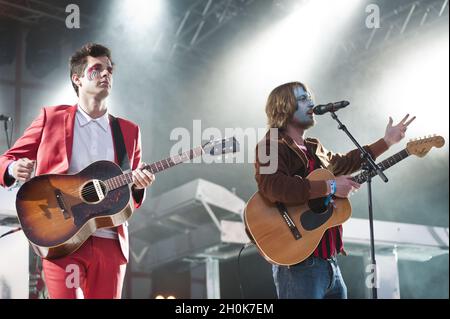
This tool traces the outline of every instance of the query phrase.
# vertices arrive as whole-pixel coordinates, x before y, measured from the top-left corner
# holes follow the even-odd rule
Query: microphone
[[[318,105],[313,108],[313,113],[317,115],[321,115],[326,113],[329,112],[334,112],[349,105],[351,103],[347,101],[341,101],[339,102],[330,103],[323,105]]]
[[[0,114],[0,121],[11,121],[11,117],[6,116],[2,114]]]

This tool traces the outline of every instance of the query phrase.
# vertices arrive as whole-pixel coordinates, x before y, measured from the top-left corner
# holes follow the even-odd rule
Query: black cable
[[[17,228],[12,230],[11,230],[1,235],[0,234],[0,239],[6,236],[21,230],[23,229],[20,227]]]
[[[10,132],[9,143],[8,148],[11,148],[12,141],[14,129],[14,121],[15,120],[11,119],[11,128]]]
[[[239,285],[240,291],[241,299],[245,299],[243,290],[241,278],[240,271],[240,257],[243,250],[249,246],[250,246],[254,243],[250,242],[242,246],[242,247],[239,252],[237,260],[237,264],[238,269],[237,269]]]
[[[11,119],[9,120],[4,120],[4,126],[6,138],[8,150],[9,149],[11,148],[12,138],[13,131],[14,127],[14,123],[13,119]],[[11,126],[10,134],[8,136],[8,122],[11,121],[12,125]]]

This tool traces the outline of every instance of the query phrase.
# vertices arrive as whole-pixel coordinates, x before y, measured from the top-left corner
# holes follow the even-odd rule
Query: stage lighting
[[[447,32],[437,36],[433,40],[423,39],[418,39],[406,46],[400,48],[397,52],[397,56],[387,61],[382,61],[383,73],[383,79],[380,83],[378,96],[382,97],[381,105],[384,110],[380,110],[380,114],[389,114],[397,118],[402,118],[405,110],[412,115],[418,116],[415,124],[414,122],[408,130],[408,136],[421,136],[433,133],[448,137],[449,119],[449,59],[449,41]]]
[[[147,28],[153,26],[160,18],[162,12],[163,6],[163,0],[154,0],[150,1],[146,0],[126,0],[124,1],[120,1],[121,9],[122,10],[118,11],[123,13],[121,15],[124,21],[127,21],[127,26],[138,29]]]
[[[344,6],[341,1],[323,0],[313,0],[315,1],[302,2],[292,6],[292,11],[283,19],[270,25],[244,47],[237,50],[235,54],[226,56],[226,64],[230,65],[228,75],[235,79],[240,79],[235,83],[245,83],[246,95],[249,90],[268,89],[278,83],[286,82],[299,77],[304,81],[308,81],[316,70],[324,69],[329,58],[331,48],[346,31],[349,24],[361,6],[361,2],[356,0],[346,0]]]

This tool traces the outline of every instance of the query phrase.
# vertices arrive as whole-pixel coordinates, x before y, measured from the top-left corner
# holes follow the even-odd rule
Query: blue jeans
[[[283,266],[273,265],[272,268],[274,280],[277,292],[278,298],[283,299],[347,299],[347,288],[342,277],[336,258],[324,259],[318,257],[310,256],[301,263],[291,266]]]

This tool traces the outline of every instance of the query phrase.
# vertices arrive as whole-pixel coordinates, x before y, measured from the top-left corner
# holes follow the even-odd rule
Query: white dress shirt
[[[114,161],[115,158],[113,141],[111,128],[109,123],[108,112],[96,119],[92,118],[78,105],[74,127],[72,154],[69,165],[68,174],[77,173],[89,165],[96,161],[103,160]],[[92,236],[114,239],[118,239],[117,231],[108,228],[104,228],[96,231]]]

